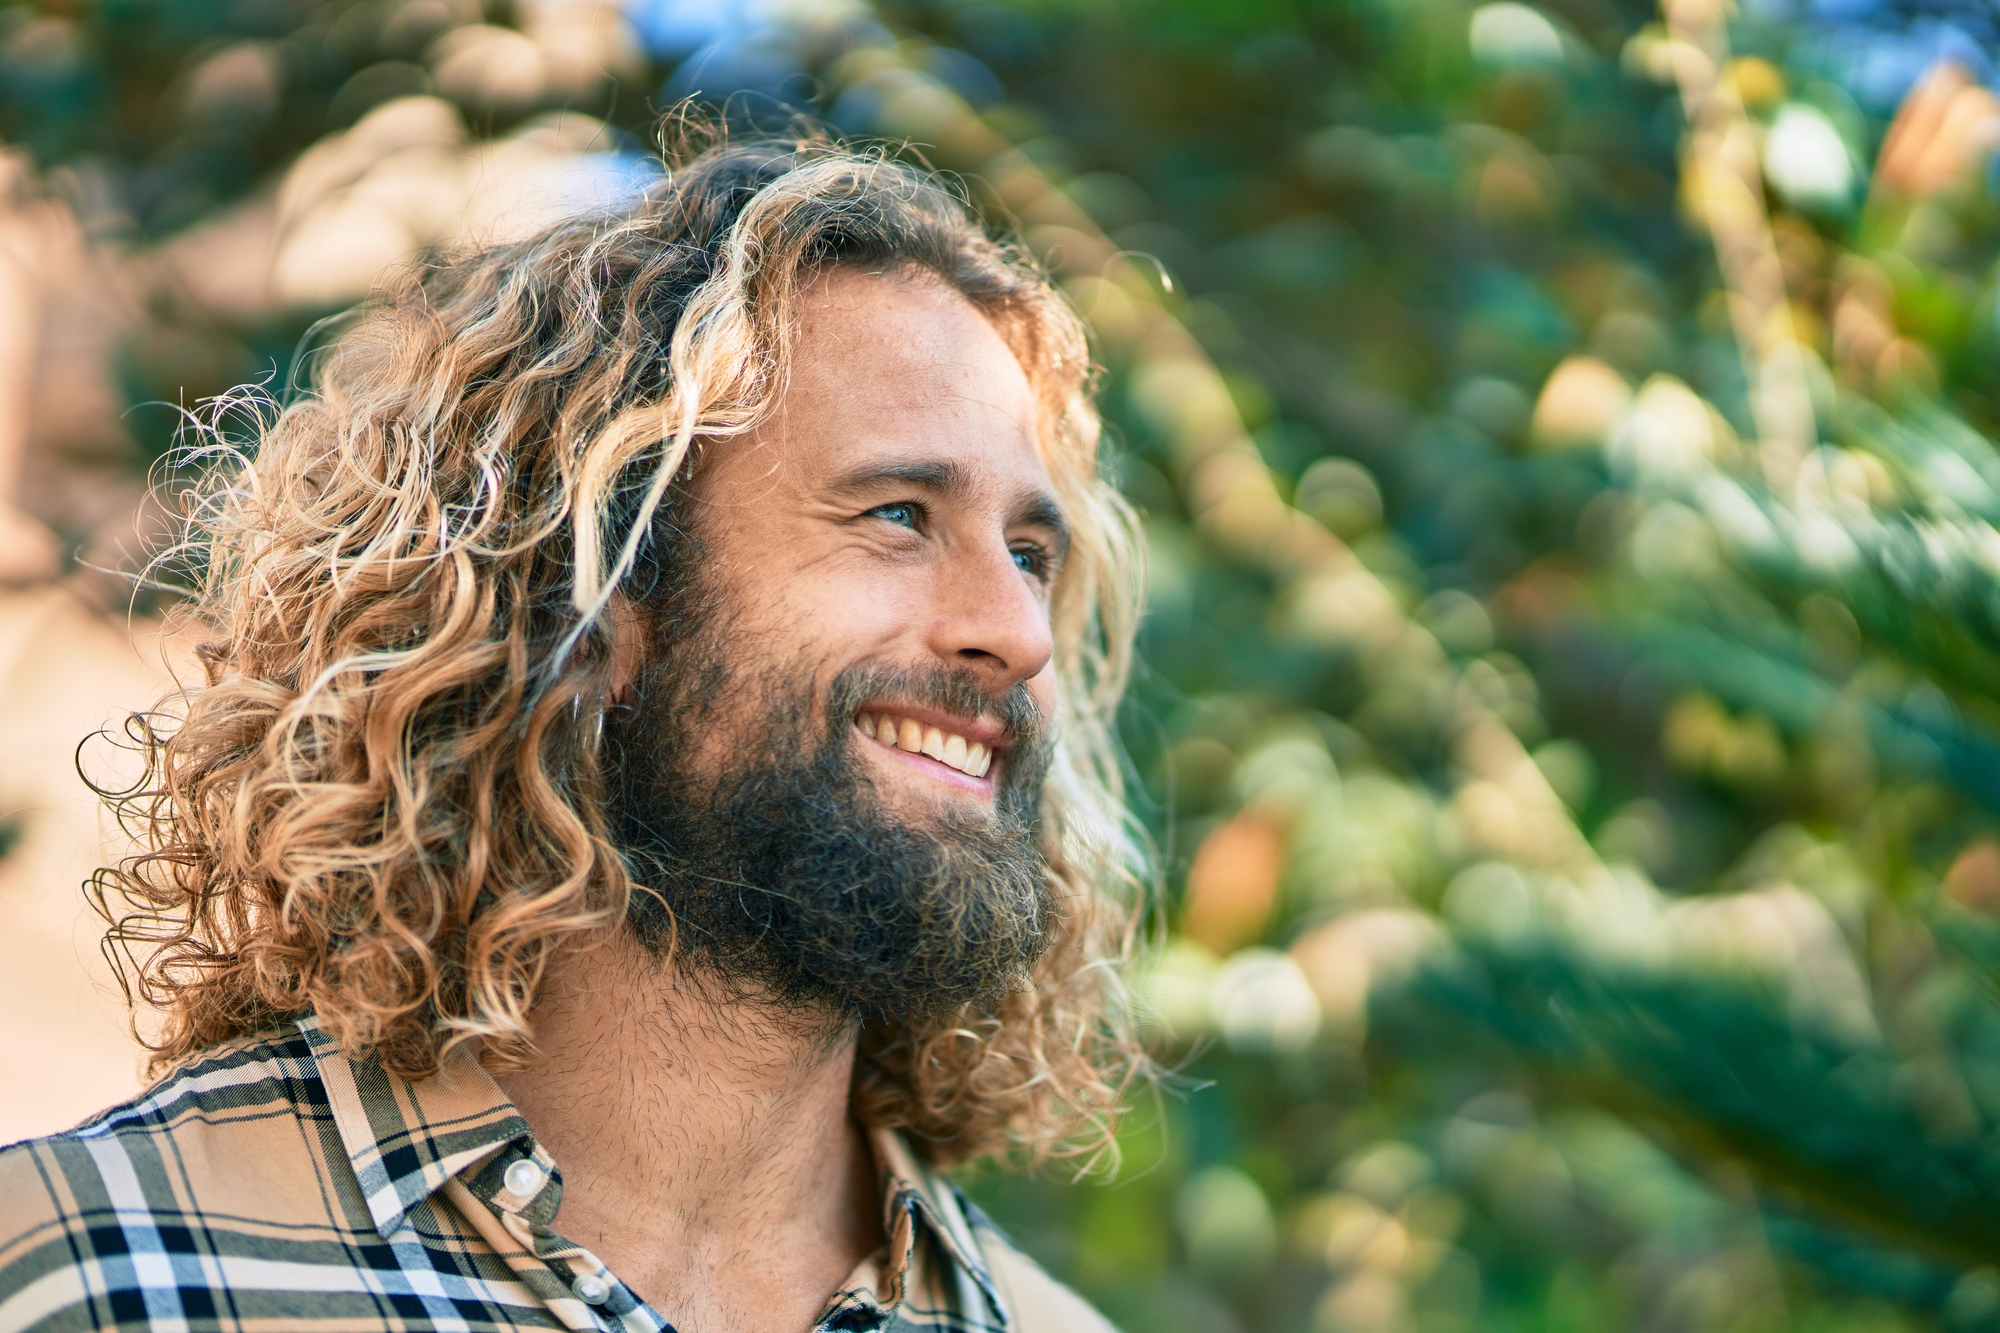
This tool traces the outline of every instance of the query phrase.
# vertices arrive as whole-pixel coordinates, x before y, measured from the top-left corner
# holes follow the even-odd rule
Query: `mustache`
[[[997,692],[987,689],[973,671],[948,667],[916,668],[863,663],[842,670],[828,686],[826,704],[828,734],[842,734],[862,704],[876,699],[921,705],[967,719],[986,715],[994,718],[1004,727],[1009,743],[1017,749],[1036,749],[1047,745],[1050,727],[1023,681]]]

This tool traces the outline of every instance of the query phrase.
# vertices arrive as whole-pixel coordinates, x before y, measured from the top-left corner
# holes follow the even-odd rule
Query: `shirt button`
[[[589,1305],[601,1305],[609,1299],[611,1292],[611,1287],[605,1279],[596,1275],[585,1275],[577,1278],[572,1285],[573,1292],[577,1298]]]
[[[545,1175],[536,1163],[523,1158],[510,1164],[504,1172],[503,1185],[509,1193],[522,1198],[532,1197],[541,1187]]]

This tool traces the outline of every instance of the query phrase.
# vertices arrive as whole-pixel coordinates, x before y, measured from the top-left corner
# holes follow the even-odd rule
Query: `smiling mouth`
[[[921,754],[974,778],[983,777],[990,768],[995,754],[987,745],[915,720],[886,713],[862,712],[856,716],[856,725],[865,734],[886,745],[914,754]]]

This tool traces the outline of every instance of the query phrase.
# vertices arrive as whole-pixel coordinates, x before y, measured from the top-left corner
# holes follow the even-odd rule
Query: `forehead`
[[[836,268],[817,276],[799,298],[786,385],[760,438],[779,455],[765,460],[808,475],[834,473],[887,455],[950,456],[954,463],[990,480],[1048,485],[1039,450],[1037,401],[1027,375],[993,324],[960,293],[930,274],[875,273]]]

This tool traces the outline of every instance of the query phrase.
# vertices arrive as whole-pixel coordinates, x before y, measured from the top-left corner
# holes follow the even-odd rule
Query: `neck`
[[[648,953],[625,929],[554,959],[535,1003],[536,1041],[547,1058],[528,1070],[495,1076],[563,1173],[563,1197],[555,1229],[590,1250],[680,1328],[726,1326],[727,1310],[702,1308],[757,1272],[766,1300],[788,1265],[806,1303],[822,1302],[882,1238],[879,1176],[864,1135],[848,1111],[856,1032],[852,1025],[813,1024],[752,999],[739,999]]]

